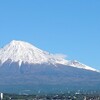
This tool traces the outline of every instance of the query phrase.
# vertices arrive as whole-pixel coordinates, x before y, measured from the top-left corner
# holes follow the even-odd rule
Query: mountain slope
[[[73,67],[75,67],[80,68],[88,70],[90,70],[98,72],[100,71],[93,68],[81,63],[76,60],[71,60],[73,61],[70,61],[66,64]]]
[[[20,67],[22,62],[27,63],[25,62],[30,63],[37,64],[46,63],[50,63],[54,64],[57,63],[62,64],[66,64],[67,62],[68,61],[62,58],[49,53],[45,51],[41,50],[30,44],[26,42],[20,41],[16,41],[14,40],[11,42],[3,48],[1,49],[0,50],[0,57],[1,63],[3,63],[8,60],[10,59],[12,62],[18,62]]]
[[[48,64],[52,64],[56,66],[56,64],[68,65],[69,66],[78,68],[87,69],[85,70],[99,71],[95,69],[85,65],[79,62],[75,61],[69,61],[67,60],[63,57],[58,55],[52,54],[50,53],[37,48],[38,47],[33,46],[33,45],[26,42],[13,40],[14,41],[12,41],[7,45],[4,47],[0,49],[0,59],[1,65],[7,61],[10,61],[11,63],[13,62],[17,62],[19,65],[20,67],[22,63],[37,64],[44,64],[44,63]]]
[[[76,88],[81,89],[79,88],[87,89],[89,88],[95,90],[95,88],[99,90],[100,90],[100,88],[98,88],[100,83],[100,74],[97,70],[83,64],[75,60],[70,61],[65,59],[66,58],[56,55],[52,54],[37,48],[34,46],[26,42],[20,41],[16,41],[14,40],[4,47],[0,49],[0,91],[5,92],[11,92],[18,93],[25,90],[30,90],[30,93],[33,93],[35,91],[43,90],[43,92],[46,91],[52,91],[50,92],[59,91],[65,91],[70,87],[74,89]],[[13,91],[12,89],[13,87]]]
[[[92,71],[68,66],[59,64],[55,66],[50,64],[51,65],[45,64],[28,64],[22,63],[22,64],[19,69],[18,64],[19,63],[11,63],[9,66],[9,62],[7,62],[3,64],[0,69],[0,91],[8,93],[10,92],[13,93],[18,93],[22,92],[26,93],[26,90],[29,90],[29,93],[33,94],[35,91],[37,92],[41,90],[41,93],[54,93],[52,92],[56,93],[56,92],[60,93],[65,91],[66,92],[71,89],[76,91],[77,90],[81,89],[82,90],[91,90],[96,91],[97,88],[98,92],[100,90],[99,86],[100,82],[100,73],[95,72],[97,71]]]

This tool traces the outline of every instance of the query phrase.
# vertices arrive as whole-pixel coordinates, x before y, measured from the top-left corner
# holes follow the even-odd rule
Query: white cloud
[[[67,55],[61,54],[54,54],[53,56],[56,58],[60,58],[64,59],[68,56]]]

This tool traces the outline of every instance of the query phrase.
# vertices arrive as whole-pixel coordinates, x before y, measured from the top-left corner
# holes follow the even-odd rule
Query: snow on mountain
[[[13,62],[18,62],[20,67],[23,61],[25,64],[26,62],[30,64],[42,64],[44,63],[57,65],[55,64],[61,64],[70,66],[78,68],[80,68],[88,70],[97,71],[96,69],[90,67],[80,63],[81,62],[75,61],[77,60],[71,61],[66,60],[63,56],[58,55],[49,53],[49,52],[44,51],[40,49],[39,49],[31,44],[26,42],[13,40],[14,41],[12,41],[7,45],[4,47],[0,49],[0,60],[1,64],[2,64],[8,60],[11,60]]]
[[[68,65],[71,66],[84,69],[89,70],[95,71],[99,72],[99,71],[93,68],[81,63],[76,60],[72,60],[68,62]]]
[[[12,41],[7,45],[3,48],[0,49],[0,57],[1,63],[3,63],[8,60],[10,59],[12,62],[19,62],[19,66],[21,66],[21,63],[24,62],[24,63],[26,62],[36,64],[46,63],[50,63],[54,64],[57,63],[62,64],[66,64],[67,62],[67,60],[66,60],[61,57],[56,56],[45,51],[43,51],[30,44],[26,42],[13,40],[14,41]]]

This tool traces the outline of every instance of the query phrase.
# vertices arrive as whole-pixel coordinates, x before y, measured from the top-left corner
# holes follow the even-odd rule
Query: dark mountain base
[[[82,92],[89,92],[87,93],[95,92],[99,92],[100,94],[100,89],[99,87],[98,89],[99,85],[95,87],[83,86],[77,86],[73,85],[75,86],[67,85],[62,85],[64,86],[60,85],[0,85],[0,92],[6,93],[10,93],[14,94],[12,93],[19,94],[54,94],[58,93],[58,94],[62,93],[75,92],[79,91]]]
[[[100,90],[99,86],[100,82],[100,73],[92,71],[90,71],[82,69],[71,67],[72,66],[56,65],[57,66],[45,64],[39,65],[33,65],[25,64],[23,63],[19,68],[18,63],[9,63],[9,61],[5,63],[0,67],[0,90],[1,92],[12,93],[49,93],[64,92],[72,90],[72,91],[81,90],[89,90],[98,91]]]

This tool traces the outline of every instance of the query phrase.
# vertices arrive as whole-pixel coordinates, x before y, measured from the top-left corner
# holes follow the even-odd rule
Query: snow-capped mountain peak
[[[88,70],[97,71],[97,70],[79,62],[75,60],[70,61],[65,59],[62,55],[54,54],[52,54],[48,52],[42,50],[36,47],[29,43],[22,41],[18,41],[14,40],[12,41],[4,47],[0,49],[0,63],[2,64],[7,61],[10,60],[12,62],[18,62],[18,63],[20,67],[23,61],[23,63],[36,64],[44,64],[44,63],[48,64],[52,64],[56,66],[58,64],[66,65],[69,66],[73,67],[80,68]]]
[[[39,63],[37,64],[45,63],[49,63],[56,64],[54,63],[66,64],[67,62],[68,61],[60,57],[55,57],[54,55],[42,50],[37,48],[37,47],[34,46],[29,43],[26,42],[13,40],[14,41],[12,41],[7,45],[3,48],[0,49],[0,59],[2,63],[3,63],[8,60],[10,59],[12,62],[19,62],[19,67],[23,61],[24,63],[26,62],[35,64]]]

